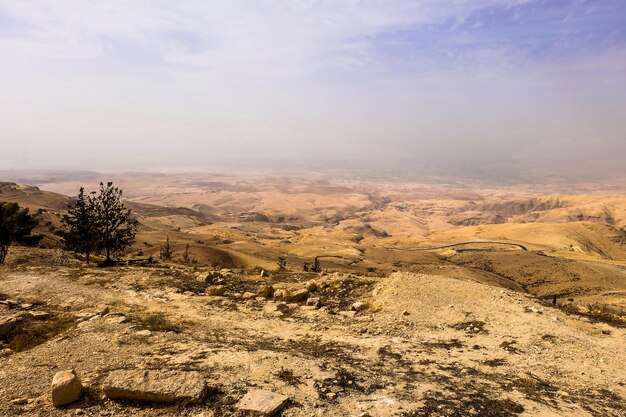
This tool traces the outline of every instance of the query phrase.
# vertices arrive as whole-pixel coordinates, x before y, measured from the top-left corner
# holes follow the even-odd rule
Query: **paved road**
[[[464,242],[457,243],[434,247],[424,248],[391,248],[387,247],[386,249],[394,251],[427,251],[458,247],[458,246],[475,245],[481,244],[500,245],[512,246],[517,247],[524,251],[528,251],[527,247],[523,245],[517,243],[507,242],[483,241],[470,241]]]

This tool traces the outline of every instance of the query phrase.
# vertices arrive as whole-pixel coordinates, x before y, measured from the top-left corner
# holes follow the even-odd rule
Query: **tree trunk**
[[[9,245],[1,245],[0,248],[0,264],[4,263],[7,253],[8,253]]]

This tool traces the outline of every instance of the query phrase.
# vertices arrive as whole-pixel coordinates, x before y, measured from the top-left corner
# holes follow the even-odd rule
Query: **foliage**
[[[84,253],[89,263],[89,254],[93,252],[102,253],[106,255],[105,265],[113,264],[112,255],[124,253],[134,240],[136,234],[137,222],[133,219],[131,210],[126,208],[121,201],[122,191],[109,182],[105,185],[101,182],[99,194],[93,192],[86,198],[81,187],[76,204],[68,206],[68,214],[62,219],[68,229],[64,234],[66,246],[78,253]]]
[[[17,203],[4,202],[0,202],[0,265],[4,262],[10,246],[14,242],[24,244],[36,244],[41,238],[41,236],[34,236],[30,234],[38,222],[35,216],[29,214],[29,208],[20,208]]]
[[[85,255],[87,264],[89,264],[90,254],[98,250],[98,233],[96,225],[95,212],[95,198],[93,195],[85,196],[83,187],[81,187],[79,193],[76,203],[68,205],[68,214],[63,216],[62,221],[67,230],[63,235],[66,249]]]
[[[121,202],[122,192],[119,188],[113,186],[109,181],[106,186],[101,181],[100,186],[100,194],[95,197],[95,217],[99,240],[102,251],[106,254],[106,263],[112,263],[111,254],[124,253],[135,239],[137,223],[132,217],[131,210],[125,208],[124,204]]]
[[[191,256],[190,252],[189,251],[190,245],[188,244],[186,244],[185,249],[182,256],[182,261],[186,264],[193,264],[197,263],[197,261],[195,257]]]
[[[160,253],[159,255],[161,260],[171,260],[173,256],[174,252],[174,250],[170,243],[169,236],[168,237],[167,235],[165,244],[160,246]]]
[[[286,257],[284,256],[279,256],[277,261],[278,269],[281,271],[285,271],[287,263],[286,262]]]

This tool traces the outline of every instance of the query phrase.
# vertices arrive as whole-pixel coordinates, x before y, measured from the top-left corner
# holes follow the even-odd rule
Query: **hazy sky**
[[[195,168],[217,164],[241,164],[277,166],[285,162],[333,167],[409,167],[427,171],[490,175],[551,172],[576,173],[626,172],[626,3],[622,0],[337,0],[333,1],[213,0],[208,1],[0,0],[0,168],[141,169]]]

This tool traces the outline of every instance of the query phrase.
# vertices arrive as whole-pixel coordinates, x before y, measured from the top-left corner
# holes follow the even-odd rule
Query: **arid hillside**
[[[65,415],[50,404],[49,385],[54,372],[74,367],[86,387],[86,394],[69,409],[84,415],[243,415],[236,403],[252,388],[262,388],[289,397],[284,416],[625,416],[626,376],[621,365],[626,359],[626,194],[620,189],[593,190],[587,185],[569,189],[535,186],[506,187],[345,178],[316,175],[271,176],[267,175],[135,174],[117,175],[78,174],[24,185],[0,182],[0,201],[16,201],[41,217],[37,232],[45,235],[39,248],[11,247],[6,263],[0,267],[0,319],[15,324],[1,336],[0,396],[9,400],[0,404],[1,415]],[[61,249],[61,216],[81,185],[94,190],[100,180],[111,180],[123,189],[125,201],[139,222],[139,231],[132,249],[115,268],[98,268]],[[178,402],[173,405],[113,400],[106,395],[110,372],[121,369],[190,372],[207,383],[200,404]],[[158,259],[167,238],[175,252],[171,260]],[[285,257],[285,270],[278,270],[278,258]]]
[[[9,264],[0,268],[0,317],[22,317],[20,327],[4,336],[0,372],[0,414],[10,416],[112,415],[121,416],[244,416],[237,402],[250,390],[260,388],[288,397],[282,416],[544,416],[623,416],[626,411],[625,329],[560,309],[521,292],[477,282],[454,266],[431,273],[399,273],[365,276],[353,273],[318,274],[299,272],[273,273],[266,278],[237,268],[212,274],[210,268],[162,264],[145,267],[86,268],[64,251],[18,248],[12,252]],[[109,399],[111,375],[120,370],[199,374],[206,384],[200,402],[167,404]],[[79,401],[61,408],[52,407],[49,384],[55,372],[73,367],[86,389]],[[154,381],[151,390],[168,389]],[[146,398],[139,388],[134,398]]]

